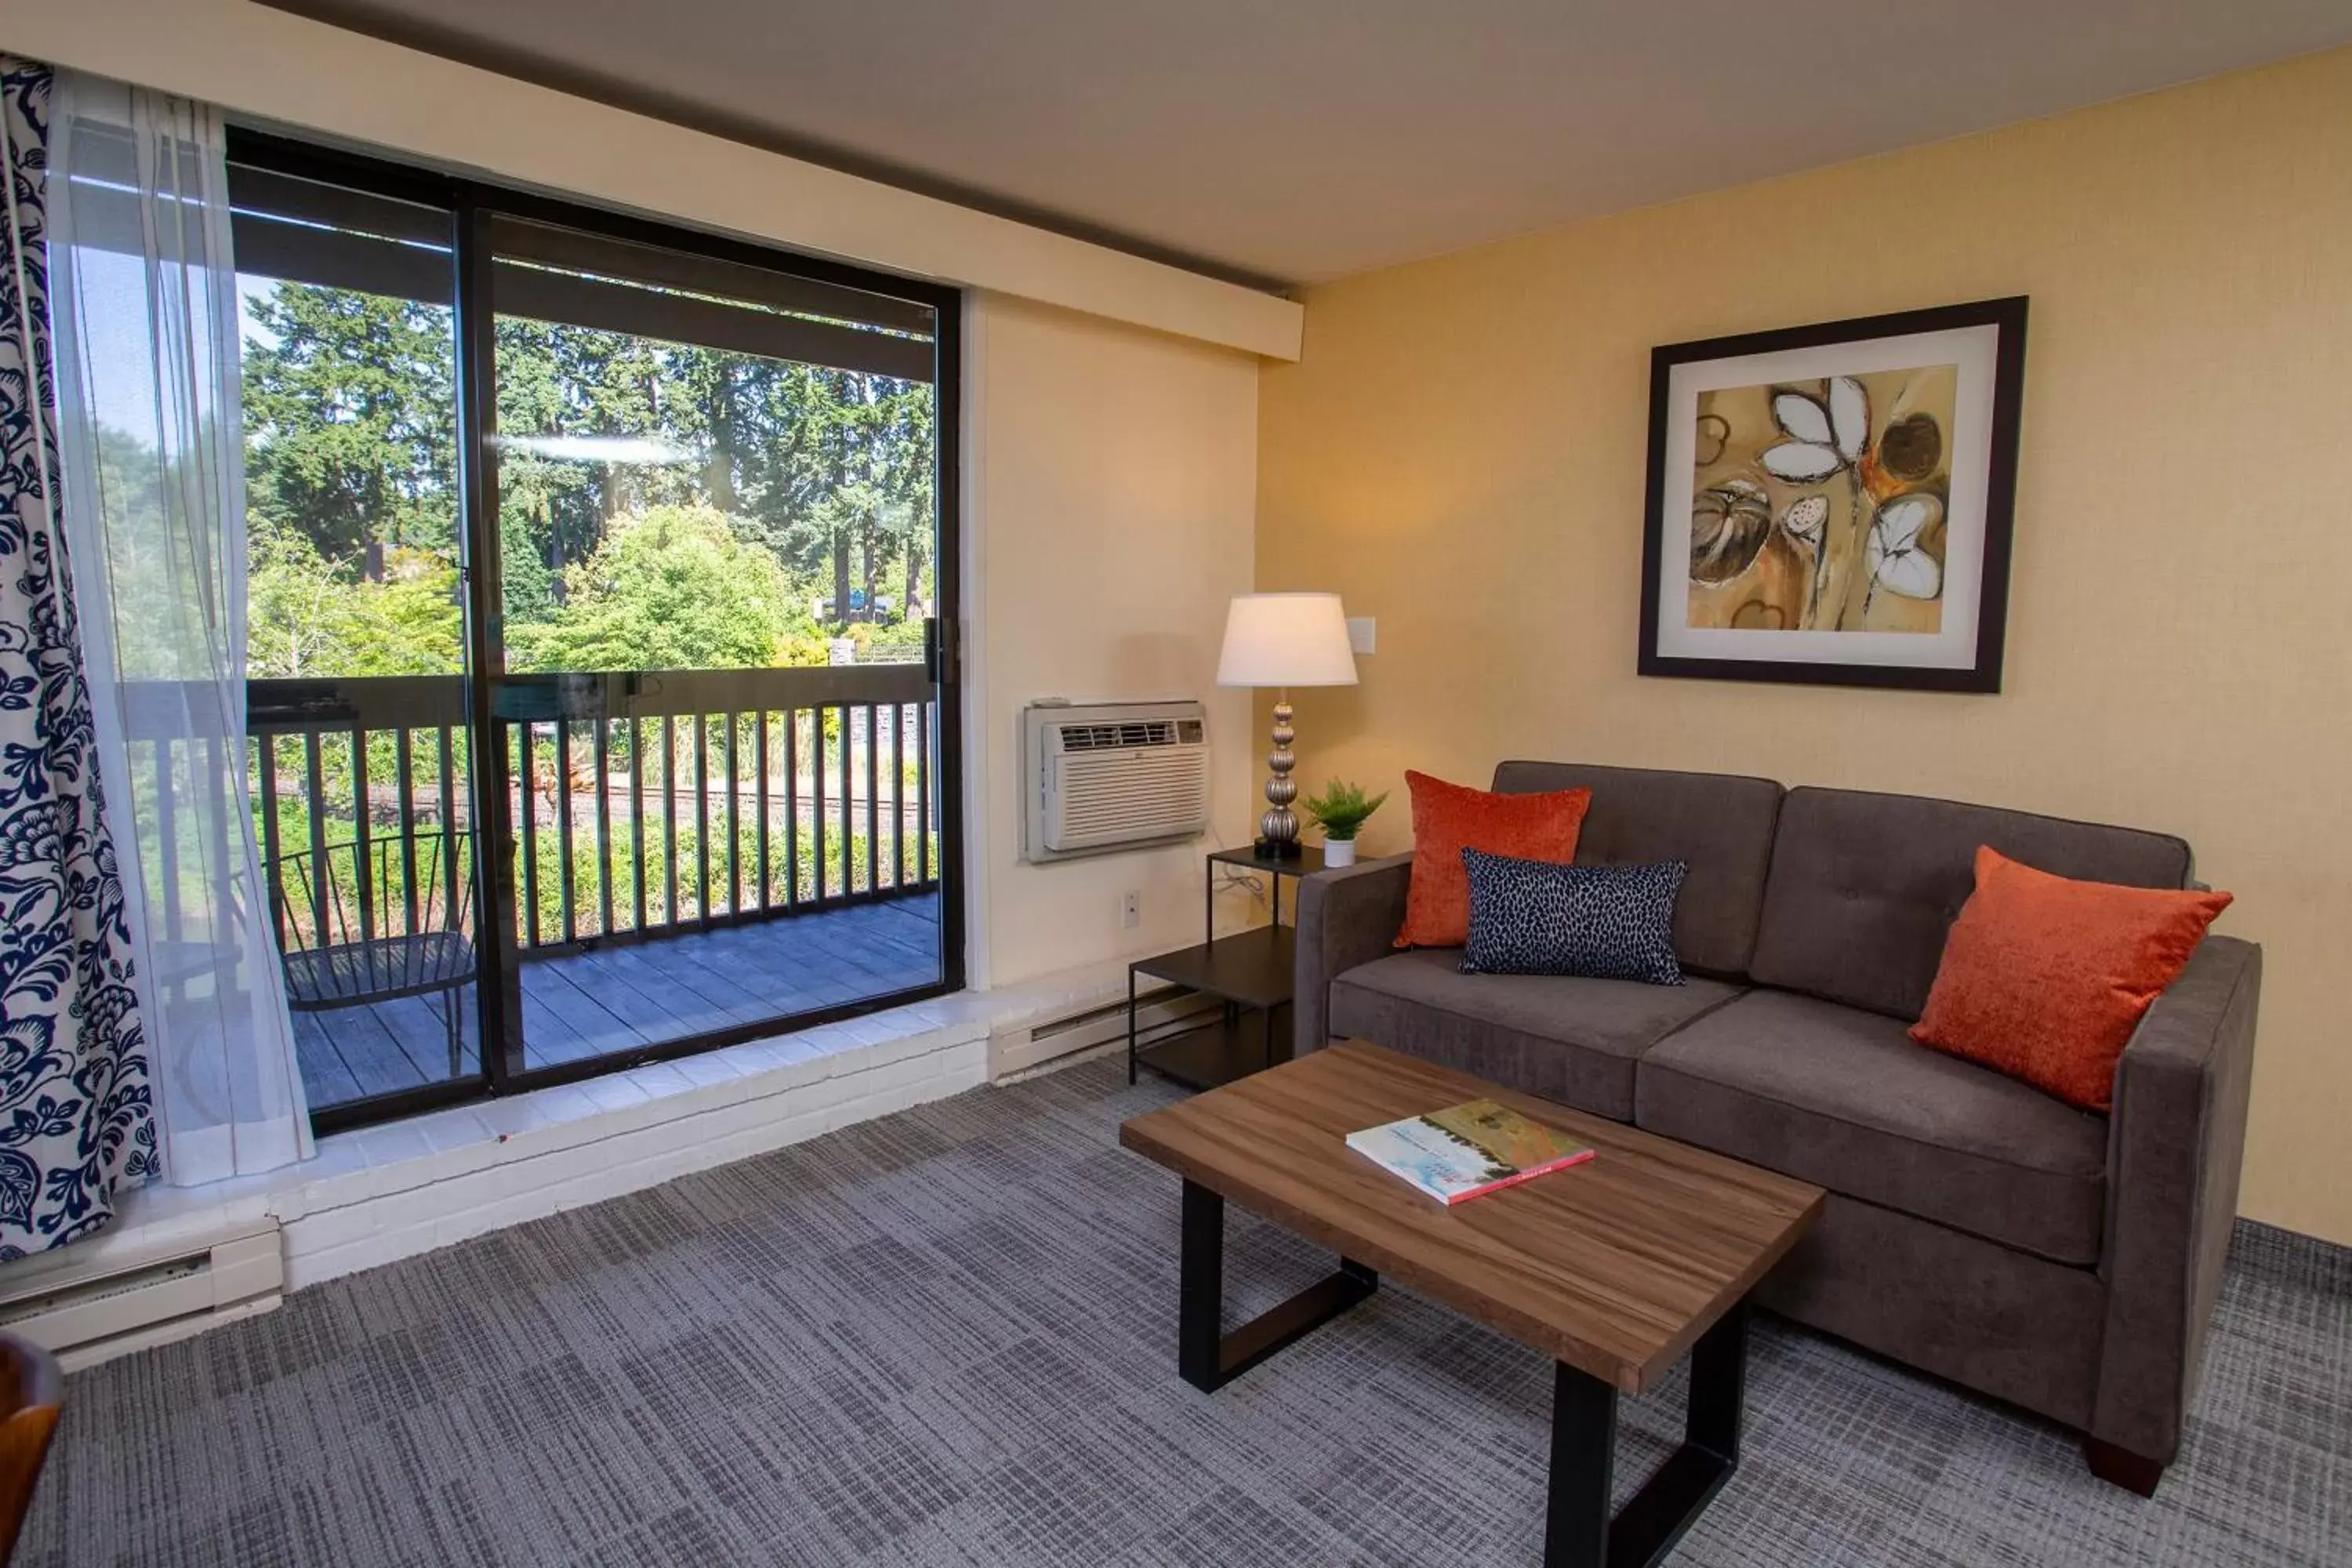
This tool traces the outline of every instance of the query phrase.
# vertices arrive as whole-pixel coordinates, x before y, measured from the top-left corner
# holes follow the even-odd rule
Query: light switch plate
[[[1351,650],[1360,656],[1375,652],[1376,636],[1376,620],[1370,616],[1347,617],[1347,626]]]

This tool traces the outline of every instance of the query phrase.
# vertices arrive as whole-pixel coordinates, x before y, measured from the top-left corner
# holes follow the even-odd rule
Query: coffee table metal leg
[[[1213,1390],[1222,1381],[1219,1366],[1222,1309],[1223,1197],[1188,1180],[1183,1183],[1180,1278],[1179,1371],[1184,1380],[1203,1390]]]
[[[1721,1459],[1727,1471],[1738,1464],[1744,1405],[1748,1307],[1744,1302],[1735,1304],[1693,1348],[1690,1376],[1690,1398],[1685,1425],[1685,1447],[1701,1448]]]
[[[1544,1561],[1548,1568],[1602,1568],[1607,1562],[1611,1526],[1610,1509],[1617,1420],[1617,1391],[1612,1386],[1562,1362],[1556,1364],[1551,1462]]]
[[[1186,1383],[1210,1393],[1376,1292],[1379,1276],[1370,1268],[1343,1258],[1337,1271],[1228,1333],[1222,1333],[1223,1197],[1188,1180],[1183,1183],[1180,1264],[1179,1372]]]
[[[1556,1373],[1552,1464],[1546,1542],[1546,1568],[1646,1568],[1660,1562],[1674,1547],[1737,1467],[1743,1407],[1747,1310],[1743,1302],[1735,1306],[1696,1342],[1692,1351],[1685,1441],[1612,1520],[1607,1512],[1612,1479],[1617,1397],[1614,1388],[1562,1363]]]

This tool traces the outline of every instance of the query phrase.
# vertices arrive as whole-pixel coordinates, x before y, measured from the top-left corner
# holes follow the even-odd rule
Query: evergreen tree
[[[508,643],[532,668],[671,668],[692,648],[737,660],[783,620],[809,635],[805,608],[830,578],[834,629],[875,618],[877,598],[892,588],[900,616],[925,604],[934,514],[934,396],[928,384],[560,323],[501,317],[496,325],[500,567]],[[357,673],[362,661],[388,671],[459,668],[455,410],[451,312],[446,308],[322,287],[280,282],[248,301],[256,328],[244,364],[254,577],[253,654],[256,674]],[[653,540],[670,540],[691,556],[688,577],[718,560],[746,574],[751,596],[719,595],[754,617],[747,640],[721,638],[691,605],[651,589],[630,599],[614,573],[644,569],[675,584],[646,553]],[[693,622],[684,632],[661,627],[665,605]]]
[[[402,545],[447,552],[454,547],[456,428],[452,313],[443,307],[344,289],[281,282],[248,304],[267,342],[247,344],[242,370],[249,506],[257,514],[304,534],[325,557],[358,556],[378,575],[383,551]]]

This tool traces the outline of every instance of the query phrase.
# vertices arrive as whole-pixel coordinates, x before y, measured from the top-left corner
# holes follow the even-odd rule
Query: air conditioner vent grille
[[[1066,753],[1095,751],[1173,745],[1177,739],[1175,721],[1165,721],[1059,726],[1062,751]]]
[[[1084,847],[1104,843],[1155,838],[1199,830],[1194,825],[1206,810],[1207,781],[1206,754],[1196,752],[1179,757],[1114,755],[1085,758],[1066,766],[1061,781],[1061,830],[1056,836],[1056,848]]]

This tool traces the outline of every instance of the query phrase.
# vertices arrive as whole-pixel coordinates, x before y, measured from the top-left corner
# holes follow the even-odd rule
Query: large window
[[[944,701],[955,561],[940,521],[953,483],[954,296],[943,291],[253,137],[231,144],[244,342],[253,781],[265,867],[312,1106],[328,1126],[695,1049],[958,984],[952,701]]]

